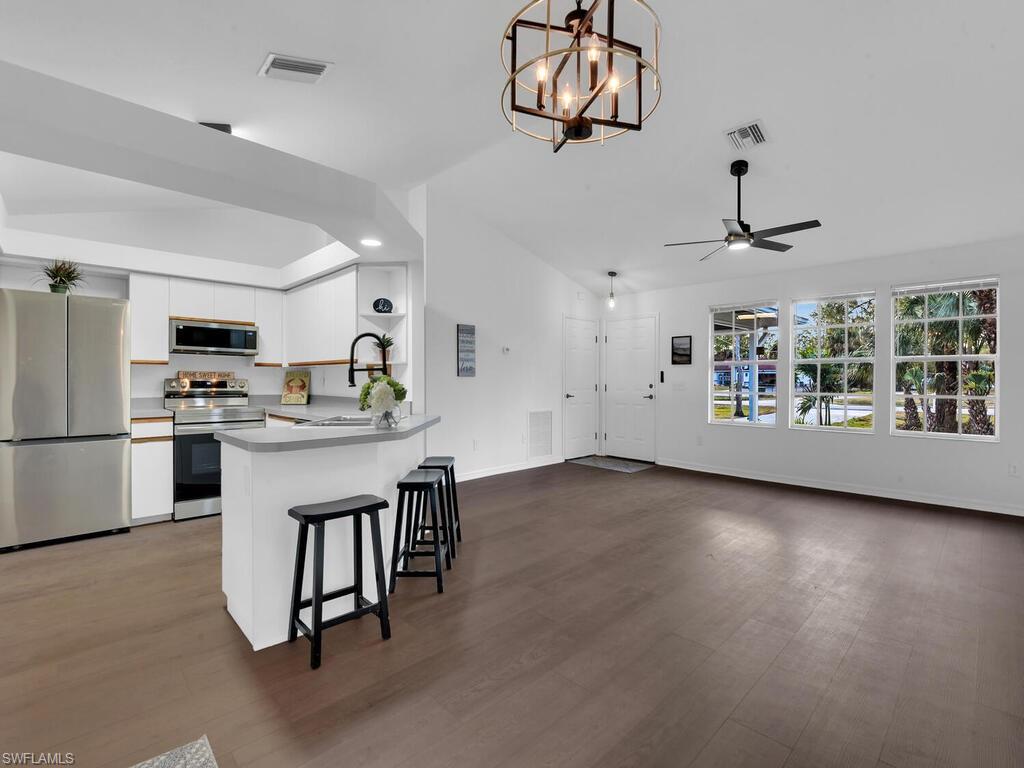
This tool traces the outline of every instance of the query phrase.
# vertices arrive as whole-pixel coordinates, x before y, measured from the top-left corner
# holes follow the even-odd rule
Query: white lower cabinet
[[[168,422],[132,423],[132,522],[136,522],[154,518],[163,519],[169,518],[173,511],[173,449],[172,424]]]

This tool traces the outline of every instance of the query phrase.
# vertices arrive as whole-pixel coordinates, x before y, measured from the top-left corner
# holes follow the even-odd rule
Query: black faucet
[[[387,359],[387,351],[382,345],[384,339],[380,336],[371,332],[365,332],[355,337],[351,344],[349,360],[348,378],[350,387],[356,387],[355,376],[356,371],[364,371],[369,372],[374,369],[369,366],[362,368],[355,368],[356,345],[361,339],[369,337],[375,339],[378,343],[381,353],[383,375],[388,376],[389,374]]]

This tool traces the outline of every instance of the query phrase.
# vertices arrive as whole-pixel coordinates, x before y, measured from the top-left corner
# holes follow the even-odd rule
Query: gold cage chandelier
[[[567,143],[602,143],[630,131],[638,131],[655,110],[661,99],[661,79],[658,70],[661,28],[657,13],[643,0],[619,0],[617,9],[615,0],[591,0],[587,9],[583,0],[532,0],[514,16],[505,29],[501,46],[501,60],[507,75],[501,97],[503,114],[514,130],[551,144],[556,153]],[[616,10],[627,10],[623,18],[617,18]],[[632,42],[615,35],[632,36]]]

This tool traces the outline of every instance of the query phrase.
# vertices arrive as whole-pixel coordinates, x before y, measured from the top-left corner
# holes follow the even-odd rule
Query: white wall
[[[658,463],[732,475],[978,509],[1024,515],[1024,479],[1009,477],[1009,464],[1024,468],[1024,413],[1019,404],[1024,374],[1024,262],[1018,241],[1000,241],[765,275],[743,279],[619,296],[615,315],[661,313],[660,362],[666,381],[658,387],[657,451]],[[874,289],[879,299],[875,398],[877,426],[874,435],[789,430],[787,419],[772,429],[708,424],[708,306],[774,299],[781,301],[781,325],[787,330],[791,321],[790,302],[795,299]],[[999,444],[890,436],[889,432],[891,328],[888,298],[893,285],[951,280],[992,275],[1001,276],[1000,338],[1001,360],[1001,440]],[[694,361],[692,366],[670,365],[670,336],[693,334]],[[790,339],[783,329],[780,345],[779,400],[788,413]],[[716,258],[786,258],[775,254],[746,251]]]
[[[596,297],[527,251],[469,215],[428,184],[425,274],[425,412],[442,416],[441,424],[427,432],[429,453],[456,456],[460,479],[562,460],[562,314],[597,317]],[[528,411],[552,410],[553,456],[529,462],[527,439]],[[456,324],[475,324],[477,337],[477,377],[456,377]]]

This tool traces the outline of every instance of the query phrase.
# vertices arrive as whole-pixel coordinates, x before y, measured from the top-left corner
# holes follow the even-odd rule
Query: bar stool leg
[[[455,524],[456,537],[459,542],[462,543],[461,524],[461,520],[459,512],[459,507],[457,495],[457,486],[456,484],[454,464],[447,469],[448,479],[452,501],[453,512]]]
[[[437,494],[439,518],[439,523],[441,531],[441,542],[443,541],[446,569],[451,571],[454,555],[452,530],[449,523],[449,508],[447,504],[445,493],[443,488],[439,486],[435,486],[434,490]],[[435,538],[435,544],[440,543]]]
[[[450,478],[446,471],[441,496],[446,515],[447,535],[447,541],[452,559],[456,559],[458,555],[456,542],[457,528],[454,515],[454,507],[451,484]]]
[[[297,637],[297,632],[295,621],[299,617],[300,607],[308,533],[308,525],[300,523],[296,548],[296,556],[293,583],[292,600],[288,633],[288,642],[294,642]]]
[[[380,622],[382,640],[388,640],[391,635],[388,604],[388,593],[385,587],[384,567],[382,550],[380,524],[378,510],[369,513],[378,604],[377,611]]]
[[[323,592],[325,523],[313,523],[314,531],[314,579],[312,601],[312,611],[311,668],[316,669],[320,667],[321,658]]]
[[[391,564],[389,586],[389,593],[395,592],[399,557],[401,552],[400,547],[402,541],[403,523],[403,518],[405,517],[406,491],[400,489],[398,499]]]
[[[359,609],[362,605],[363,589],[363,555],[362,522],[362,515],[352,515],[354,574],[354,584],[353,609]]]
[[[424,496],[422,491],[413,491],[411,495],[411,506],[414,510],[410,526],[408,532],[409,551],[413,552],[417,550],[419,540],[425,537],[426,527],[427,527],[425,501]],[[405,566],[408,567],[408,559],[406,559]]]
[[[436,486],[428,490],[431,515],[431,529],[434,545],[434,550],[433,550],[438,593],[443,593],[443,572],[441,562],[441,544],[439,534],[438,517],[437,492]]]

